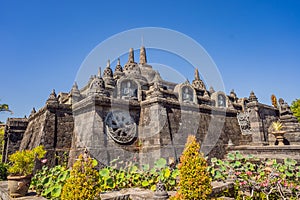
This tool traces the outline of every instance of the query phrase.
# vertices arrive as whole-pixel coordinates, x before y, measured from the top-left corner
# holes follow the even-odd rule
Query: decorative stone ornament
[[[108,114],[105,120],[106,129],[106,133],[115,141],[122,144],[126,144],[131,142],[136,138],[136,134],[137,130],[136,124],[133,119],[128,112],[120,111],[113,111]]]
[[[160,179],[156,186],[156,189],[154,193],[154,196],[153,196],[155,200],[166,200],[170,197],[169,196],[164,185]]]
[[[198,68],[196,68],[195,71],[195,75],[194,79],[192,83],[192,85],[195,89],[202,90],[206,90],[206,87],[204,83],[200,78],[198,70]]]
[[[239,112],[237,115],[238,122],[241,130],[242,134],[251,134],[251,129],[250,118],[249,120],[250,113],[247,111],[243,112]]]

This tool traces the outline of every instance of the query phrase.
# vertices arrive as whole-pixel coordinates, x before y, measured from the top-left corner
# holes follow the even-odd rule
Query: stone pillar
[[[251,102],[247,104],[247,106],[250,112],[249,113],[249,118],[251,127],[252,139],[252,143],[249,145],[258,145],[260,146],[265,144],[264,132],[263,124],[260,113],[259,103],[257,102]]]

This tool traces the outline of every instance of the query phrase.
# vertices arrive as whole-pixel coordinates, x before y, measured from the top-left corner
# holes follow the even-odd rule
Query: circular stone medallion
[[[106,130],[107,134],[115,141],[122,144],[130,143],[135,137],[136,135],[136,124],[133,119],[128,112],[120,111],[113,111],[108,114],[105,120]]]

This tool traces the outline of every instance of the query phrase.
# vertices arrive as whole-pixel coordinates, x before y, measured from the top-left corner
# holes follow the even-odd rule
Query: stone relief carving
[[[244,111],[246,112],[239,112],[237,115],[238,122],[241,130],[242,134],[251,134],[251,126],[249,116],[250,115],[249,111]]]
[[[106,129],[107,134],[115,141],[122,144],[131,143],[129,142],[133,141],[136,136],[137,128],[136,129],[136,124],[133,119],[130,115],[129,113],[122,111],[113,111],[108,114],[105,121]]]

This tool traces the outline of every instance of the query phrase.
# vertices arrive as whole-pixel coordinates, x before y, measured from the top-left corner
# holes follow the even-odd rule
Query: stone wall
[[[201,142],[202,150],[206,156],[222,157],[226,153],[225,149],[229,143],[233,143],[234,145],[249,144],[252,140],[251,136],[242,134],[236,118],[237,111],[233,109],[216,108],[211,106],[185,103],[181,104],[175,101],[169,101],[163,98],[154,98],[141,102],[116,99],[112,102],[110,98],[99,95],[94,95],[88,97],[81,101],[74,104],[73,108],[75,121],[73,138],[69,164],[71,165],[79,154],[86,150],[102,164],[107,165],[111,161],[119,157],[125,161],[135,161],[141,164],[152,164],[161,157],[172,160],[178,160],[184,148],[188,134],[196,135],[197,139]],[[107,117],[111,111],[128,112],[137,126],[137,130],[136,137],[131,141],[125,144],[118,143],[108,135],[106,124]]]
[[[27,149],[31,149],[39,145],[43,145],[47,152],[46,157],[48,160],[48,165],[51,166],[63,162],[66,157],[66,160],[71,146],[71,141],[73,130],[73,120],[72,111],[70,105],[58,104],[53,104],[55,105],[48,104],[37,112],[30,115],[29,119],[29,123],[25,132],[23,138],[22,142],[20,146],[20,150]]]
[[[7,123],[6,121],[4,140],[4,145],[2,155],[2,162],[7,162],[8,160],[9,155],[10,155],[19,149],[23,135],[26,129],[28,123],[28,119],[26,118],[8,118]]]

